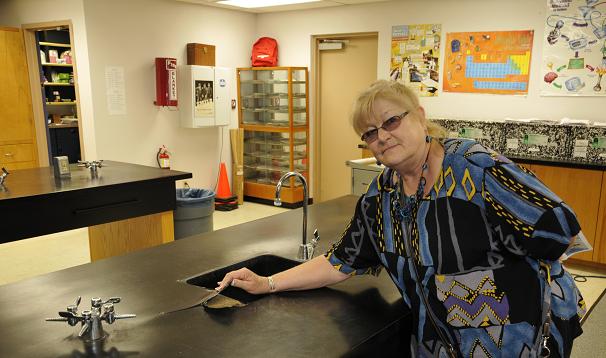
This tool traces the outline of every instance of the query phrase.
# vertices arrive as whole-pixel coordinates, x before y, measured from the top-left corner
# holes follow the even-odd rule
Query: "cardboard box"
[[[598,126],[570,126],[570,136],[568,152],[572,154],[570,160],[575,161],[589,163],[602,164],[606,163],[606,127]]]
[[[557,124],[510,122],[505,122],[505,129],[506,137],[504,155],[507,156],[527,158],[568,159],[572,156],[568,152],[568,141],[570,137],[570,126],[565,126]]]
[[[215,66],[215,47],[216,46],[212,45],[193,43],[187,43],[187,64],[190,65],[211,66]]]
[[[487,148],[491,149],[501,154],[505,149],[505,123],[502,121],[492,121],[449,119],[433,119],[431,120],[439,124],[448,131],[447,137],[452,138],[465,138],[475,140]]]

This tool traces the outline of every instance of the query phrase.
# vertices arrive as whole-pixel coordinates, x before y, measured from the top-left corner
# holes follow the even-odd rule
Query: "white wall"
[[[221,154],[221,129],[216,127],[203,129],[184,129],[179,126],[179,112],[155,106],[155,75],[154,58],[159,57],[175,57],[179,65],[187,64],[186,44],[192,42],[216,45],[216,66],[233,67],[232,98],[236,99],[235,68],[249,66],[250,47],[254,39],[256,15],[223,9],[196,5],[168,0],[83,0],[89,46],[90,72],[91,76],[98,158],[108,160],[115,160],[155,166],[158,147],[165,144],[171,153],[171,169],[193,172],[193,180],[188,180],[190,185],[205,188],[214,188],[220,159],[227,164],[229,177],[231,164],[229,133],[227,126],[223,130],[223,150]],[[108,115],[104,74],[106,66],[124,67],[127,115],[122,116]],[[237,127],[237,111],[230,110],[232,128]]]
[[[606,97],[539,97],[539,86],[542,80],[541,70],[542,46],[546,9],[546,0],[512,0],[508,1],[486,0],[400,0],[387,2],[289,12],[260,14],[257,19],[257,36],[270,36],[278,39],[280,66],[311,66],[310,39],[312,35],[375,31],[379,33],[378,78],[388,78],[390,58],[391,29],[392,25],[435,23],[442,24],[443,40],[447,32],[505,30],[524,30],[533,29],[535,33],[531,67],[531,77],[528,96],[485,95],[481,94],[439,93],[438,98],[421,98],[422,103],[430,117],[448,117],[476,119],[501,119],[507,117],[527,118],[532,117],[557,119],[567,117],[606,122]],[[444,46],[443,41],[441,60],[443,62]]]
[[[71,20],[73,28],[74,47],[76,62],[76,69],[78,76],[79,97],[82,120],[82,131],[85,154],[86,158],[97,158],[97,150],[94,129],[93,108],[88,52],[88,47],[82,0],[5,0],[0,2],[0,26],[20,27],[24,24]]]

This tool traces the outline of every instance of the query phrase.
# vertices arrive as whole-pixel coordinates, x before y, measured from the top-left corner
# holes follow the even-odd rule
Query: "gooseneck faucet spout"
[[[302,243],[299,248],[298,259],[306,261],[313,257],[313,253],[314,249],[317,244],[319,237],[316,229],[314,232],[314,238],[311,243],[307,244],[307,210],[309,198],[307,181],[303,175],[297,172],[288,172],[281,177],[276,186],[274,205],[280,207],[282,203],[280,198],[280,194],[283,184],[283,182],[294,176],[300,180],[303,185],[304,198],[303,205],[303,214],[302,237]]]

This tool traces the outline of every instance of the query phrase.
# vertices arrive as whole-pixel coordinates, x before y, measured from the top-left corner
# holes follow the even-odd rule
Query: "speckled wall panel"
[[[606,127],[588,126],[570,126],[570,139],[568,145],[569,147],[570,159],[575,161],[591,163],[606,163]]]
[[[449,137],[457,138],[470,138],[476,140],[485,146],[494,150],[500,153],[502,153],[505,147],[504,122],[471,120],[437,119],[439,120],[434,120],[447,129],[449,133]]]
[[[567,150],[569,149],[568,142],[571,127],[551,124],[505,122],[505,149],[503,153],[507,156],[514,156],[532,158],[563,159],[568,159],[572,156]]]

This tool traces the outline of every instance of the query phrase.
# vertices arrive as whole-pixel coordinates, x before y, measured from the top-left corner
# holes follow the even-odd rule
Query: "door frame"
[[[320,125],[321,89],[320,68],[321,66],[319,44],[322,40],[331,39],[345,40],[353,38],[366,37],[375,36],[379,41],[379,32],[373,32],[348,33],[330,34],[312,35],[311,40],[312,55],[311,64],[311,72],[313,83],[313,103],[312,107],[313,115],[313,163],[312,168],[313,196],[316,202],[321,202],[320,188],[321,154],[321,130]],[[377,59],[380,54],[377,50]]]
[[[81,100],[79,90],[79,83],[77,73],[77,59],[72,20],[62,20],[58,21],[24,24],[22,26],[25,45],[25,50],[28,64],[28,68],[32,100],[32,107],[34,118],[34,123],[37,141],[38,155],[38,160],[41,167],[50,165],[49,149],[49,141],[45,116],[44,115],[43,100],[40,88],[41,87],[39,70],[41,66],[37,49],[35,32],[39,30],[50,30],[65,26],[69,29],[73,68],[74,84],[74,88],[76,96],[76,115],[78,119],[79,143],[80,148],[81,160],[85,160],[85,156],[83,138],[83,129],[80,105]]]

